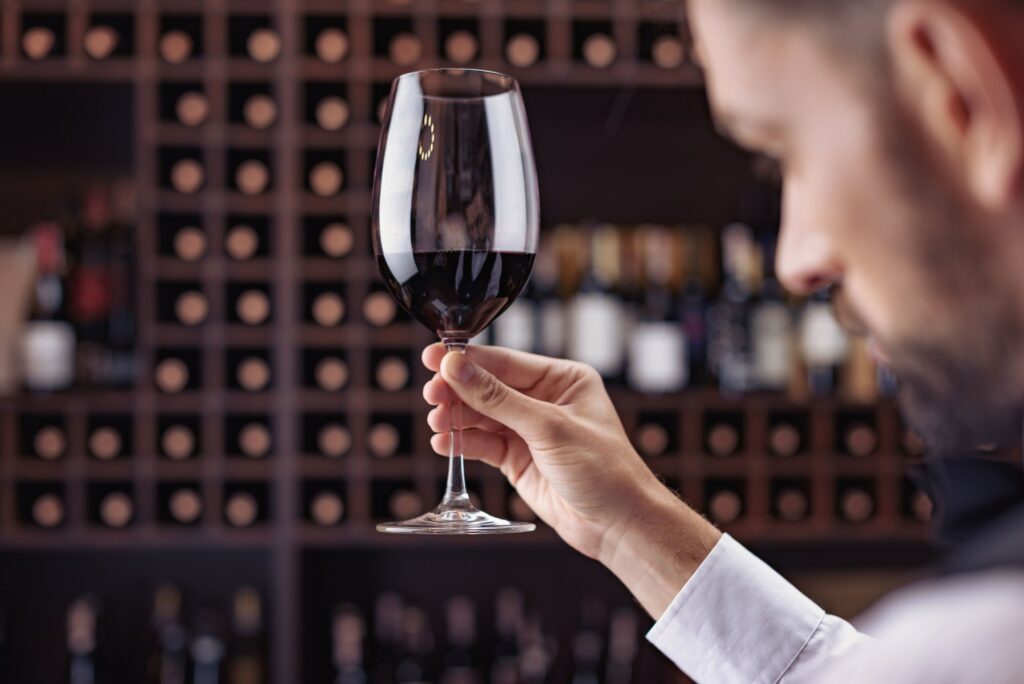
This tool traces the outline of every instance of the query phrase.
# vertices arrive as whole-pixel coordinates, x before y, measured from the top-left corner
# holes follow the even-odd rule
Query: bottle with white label
[[[538,353],[553,357],[563,357],[566,349],[567,327],[566,307],[563,300],[562,271],[559,267],[559,254],[556,246],[561,234],[556,230],[546,245],[542,245],[535,259],[532,280],[533,290],[536,301],[536,336],[535,345]]]
[[[677,318],[678,306],[678,264],[676,260],[672,234],[663,225],[644,228],[641,238],[644,273],[643,301],[640,310],[640,319],[632,329],[629,342],[628,383],[638,391],[648,393],[667,393],[681,390],[689,380],[689,373],[685,332]]]
[[[616,380],[621,374],[624,360],[625,342],[625,315],[623,303],[615,290],[620,274],[619,236],[616,226],[605,224],[594,228],[590,240],[589,267],[569,311],[569,357],[592,366],[607,380]]]
[[[785,390],[792,371],[794,354],[792,313],[784,300],[782,289],[773,272],[773,250],[768,249],[754,265],[755,274],[760,276],[759,272],[767,270],[768,274],[757,288],[760,295],[751,312],[750,326],[752,349],[752,381],[755,388],[773,391]]]
[[[807,301],[800,319],[799,330],[799,343],[802,359],[807,369],[809,389],[812,394],[817,396],[830,395],[836,390],[838,370],[845,360],[849,349],[847,336],[836,319],[831,306],[829,292],[824,289],[812,295]]]

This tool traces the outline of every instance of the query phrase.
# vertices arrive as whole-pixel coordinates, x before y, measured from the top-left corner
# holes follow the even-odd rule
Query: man
[[[1024,89],[1024,0],[691,0],[689,10],[712,106],[720,126],[742,145],[778,159],[784,174],[784,205],[777,269],[786,287],[801,294],[832,286],[841,317],[855,331],[869,336],[877,355],[901,378],[901,399],[907,417],[931,445],[954,450],[1021,439],[1024,416]],[[971,534],[961,555],[953,554],[948,574],[891,596],[875,613],[865,635],[820,608],[662,487],[632,448],[596,373],[577,364],[487,348],[447,356],[437,345],[424,352],[424,363],[439,374],[424,387],[436,451],[447,454],[448,399],[453,392],[465,401],[465,454],[500,468],[528,504],[573,547],[608,566],[657,621],[648,638],[699,682],[1024,682],[1024,499],[1017,497],[993,523]]]

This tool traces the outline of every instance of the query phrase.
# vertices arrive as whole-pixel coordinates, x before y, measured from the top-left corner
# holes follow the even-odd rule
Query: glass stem
[[[462,440],[462,412],[463,402],[457,397],[452,396],[450,403],[450,452],[449,467],[446,491],[440,506],[462,508],[471,506],[465,480]],[[448,353],[465,353],[468,345],[468,341],[458,340],[443,340]]]

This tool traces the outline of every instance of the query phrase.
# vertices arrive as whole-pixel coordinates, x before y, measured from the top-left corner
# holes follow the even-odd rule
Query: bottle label
[[[539,338],[539,352],[547,356],[560,357],[564,354],[566,342],[566,329],[565,309],[560,300],[550,299],[540,303],[539,322],[540,331]]]
[[[789,310],[783,303],[764,303],[756,309],[751,324],[753,336],[753,381],[756,386],[765,389],[782,389],[786,387],[792,370],[793,354],[792,334]]]
[[[570,324],[571,336],[569,350],[569,356],[573,359],[590,365],[604,376],[614,376],[622,369],[625,341],[623,326],[624,319],[621,305],[618,300],[609,295],[598,293],[584,293],[578,295],[573,303]]]
[[[630,341],[628,379],[631,386],[642,392],[660,393],[678,391],[688,383],[688,364],[686,338],[680,325],[664,322],[661,323],[641,323],[632,332]]]
[[[495,344],[503,347],[530,352],[534,350],[536,335],[536,312],[534,303],[528,300],[517,300],[494,322],[493,335]]]

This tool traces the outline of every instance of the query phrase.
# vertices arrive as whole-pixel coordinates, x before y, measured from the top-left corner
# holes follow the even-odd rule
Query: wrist
[[[654,486],[646,489],[637,496],[626,517],[608,530],[602,542],[598,560],[616,575],[631,591],[652,616],[657,619],[719,541],[721,532],[656,480]]]

